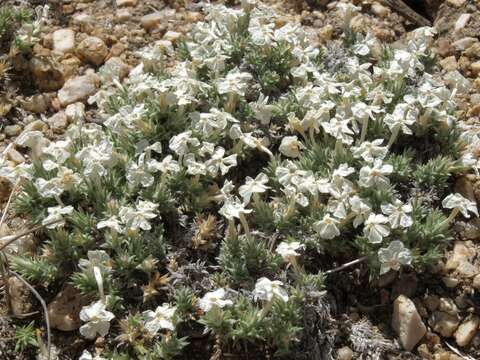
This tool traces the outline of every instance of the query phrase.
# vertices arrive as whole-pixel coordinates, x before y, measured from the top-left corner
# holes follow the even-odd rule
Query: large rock
[[[77,329],[80,327],[81,323],[79,316],[81,308],[81,295],[78,290],[71,286],[67,286],[66,288],[56,295],[54,299],[48,306],[48,313],[51,327],[63,331],[72,331]]]
[[[33,301],[33,297],[29,289],[25,285],[22,281],[15,277],[10,277],[8,280],[8,284],[10,300],[11,310],[14,315],[22,315],[31,312],[33,306],[32,301]]]
[[[105,80],[110,81],[114,78],[121,80],[127,76],[130,70],[130,67],[124,63],[122,59],[118,57],[112,57],[102,66],[101,70],[102,76]]]
[[[479,317],[473,317],[464,321],[458,328],[455,332],[454,336],[458,345],[462,347],[468,345],[475,335],[479,329],[480,323]]]
[[[398,335],[401,343],[405,350],[410,351],[415,347],[418,342],[422,339],[426,332],[426,328],[413,302],[405,296],[401,295],[394,301],[394,309],[392,321],[392,327]]]
[[[50,57],[33,57],[29,63],[29,67],[32,74],[35,85],[42,91],[55,91],[61,88],[64,83],[64,76],[60,65],[56,62]]]
[[[64,111],[60,111],[52,116],[46,120],[50,127],[55,133],[59,133],[60,134],[64,132],[68,125],[68,120],[66,115]]]
[[[433,330],[439,334],[444,337],[451,337],[455,331],[458,327],[460,322],[458,315],[451,314],[444,312],[438,311],[434,313],[434,317]]]
[[[86,100],[89,96],[94,94],[96,92],[97,82],[96,75],[85,75],[73,78],[67,81],[63,87],[58,93],[58,98],[61,106],[64,107],[70,104],[77,102]]]
[[[74,51],[75,45],[75,32],[70,29],[59,29],[54,32],[52,36],[53,38],[53,49],[60,52],[65,53],[69,53]]]
[[[77,48],[77,55],[84,61],[97,66],[101,65],[104,61],[108,53],[108,48],[102,39],[94,36],[90,36],[81,41]]]

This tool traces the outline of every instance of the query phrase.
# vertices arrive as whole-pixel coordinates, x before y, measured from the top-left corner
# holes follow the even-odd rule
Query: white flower
[[[478,217],[479,216],[477,207],[476,203],[464,197],[458,193],[454,193],[456,194],[451,194],[446,197],[442,202],[442,207],[450,209],[458,209],[466,219],[470,217],[469,211],[473,213]]]
[[[352,212],[356,215],[353,221],[353,225],[355,228],[357,227],[364,222],[368,218],[371,213],[372,210],[368,203],[359,197],[359,196],[356,195],[352,197],[349,200],[351,207]]]
[[[411,204],[405,204],[396,198],[393,204],[387,204],[381,205],[381,210],[385,215],[389,215],[388,219],[390,223],[392,229],[401,228],[406,228],[410,227],[413,223],[412,217],[407,214],[412,213],[412,208]]]
[[[145,327],[152,335],[156,335],[160,329],[165,329],[173,331],[175,327],[172,321],[172,318],[174,314],[176,309],[167,304],[163,304],[162,306],[158,306],[155,311],[150,310],[143,312],[143,316],[145,320]]]
[[[365,187],[383,187],[389,184],[389,179],[385,176],[393,173],[393,166],[389,164],[383,164],[381,160],[377,158],[374,162],[372,166],[368,165],[364,166],[360,169],[359,180],[358,182],[360,186]]]
[[[198,302],[199,308],[205,312],[209,311],[213,308],[222,308],[226,306],[233,305],[233,301],[224,299],[225,295],[225,289],[221,288],[215,291],[206,293]]]
[[[93,271],[93,268],[96,267],[107,273],[111,271],[111,259],[109,255],[103,250],[91,250],[87,252],[88,261],[87,259],[80,259],[78,264],[81,269],[86,270],[88,269]]]
[[[295,158],[300,156],[300,150],[305,148],[305,146],[299,141],[298,140],[297,136],[285,136],[282,140],[280,146],[279,145],[279,150],[282,154],[286,156]]]
[[[402,265],[408,265],[412,263],[413,258],[411,253],[409,249],[405,247],[403,243],[399,240],[395,240],[390,243],[388,247],[379,249],[378,252],[378,258],[381,264],[380,274],[384,274],[391,270],[398,271]]]
[[[118,233],[122,233],[123,229],[120,223],[118,218],[116,216],[112,216],[109,218],[101,221],[97,223],[97,229],[108,228],[112,229]]]
[[[220,210],[219,209],[219,214],[230,220],[236,218],[240,219],[241,214],[247,214],[252,212],[252,209],[245,209],[245,204],[240,201],[237,197],[233,198],[228,198],[226,199],[224,204]]]
[[[387,114],[384,119],[385,124],[389,127],[392,132],[397,131],[400,129],[403,133],[411,135],[413,133],[409,127],[415,123],[418,116],[418,110],[416,107],[406,103],[397,104],[392,114]]]
[[[388,221],[388,218],[380,214],[375,214],[371,213],[367,219],[364,224],[364,234],[371,243],[381,243],[384,237],[388,236],[390,233],[390,229],[385,225]]]
[[[282,288],[283,284],[281,281],[276,280],[272,281],[265,277],[261,277],[263,278],[258,279],[255,285],[255,289],[253,291],[253,295],[255,300],[261,300],[270,302],[275,298],[287,302],[289,297],[286,291]]]
[[[46,180],[42,178],[37,178],[34,184],[39,194],[43,197],[47,198],[52,197],[56,197],[60,196],[63,192],[64,191],[59,185],[55,178],[48,180]]]
[[[226,77],[221,79],[217,80],[217,89],[219,94],[223,94],[234,93],[244,97],[249,81],[253,78],[251,74],[246,72],[241,72],[237,67],[228,73]]]
[[[383,139],[377,139],[371,142],[365,141],[359,146],[355,146],[351,148],[353,156],[356,158],[362,157],[366,162],[372,163],[377,158],[383,160],[388,152],[388,147],[384,146],[379,146],[383,143]]]
[[[196,147],[200,145],[200,141],[196,138],[192,136],[192,131],[188,131],[181,133],[172,137],[169,142],[169,148],[173,151],[178,155],[185,155],[189,150],[189,145]]]
[[[225,149],[222,147],[217,147],[215,151],[212,155],[210,159],[205,162],[205,166],[208,172],[213,176],[217,176],[219,169],[221,174],[221,175],[225,175],[231,168],[237,166],[237,154],[233,154],[226,157],[224,157],[225,153]]]
[[[47,225],[45,226],[49,229],[53,229],[64,225],[65,223],[64,219],[63,218],[64,215],[68,215],[72,213],[74,209],[72,206],[68,206],[64,207],[60,206],[56,206],[54,207],[50,207],[47,209],[48,213],[48,216],[42,221],[42,225]],[[51,224],[50,225],[51,222],[55,222]]]
[[[141,154],[138,160],[138,164],[132,161],[127,164],[126,169],[126,177],[131,187],[135,187],[140,184],[144,187],[148,187],[152,185],[154,181],[154,177],[149,173],[147,166],[145,162],[145,154]]]
[[[296,251],[304,248],[304,246],[299,242],[293,241],[295,242],[283,242],[278,245],[276,249],[276,252],[287,262],[291,262],[291,259],[301,255]]]
[[[92,356],[90,352],[86,350],[85,349],[81,355],[78,360],[107,360],[106,358],[102,357],[99,355]]]
[[[255,179],[247,176],[244,185],[240,186],[238,191],[239,195],[243,198],[245,204],[249,203],[252,195],[255,193],[262,193],[266,191],[269,187],[266,186],[269,180],[268,176],[263,173],[259,173]]]
[[[80,319],[87,323],[80,327],[80,332],[85,338],[90,339],[94,339],[97,335],[101,336],[105,336],[108,332],[110,327],[110,321],[115,318],[114,314],[106,310],[106,305],[102,301],[98,301],[88,306],[84,306],[80,312]]]
[[[313,225],[314,229],[318,232],[321,238],[326,239],[332,239],[337,236],[341,234],[337,226],[339,223],[339,221],[328,214],[326,214],[323,218],[322,220],[318,221]]]
[[[342,120],[337,119],[339,118],[334,117],[328,122],[322,122],[321,124],[326,133],[329,134],[337,139],[342,141],[342,143],[349,145],[353,143],[353,138],[348,135],[353,135],[354,133],[348,126],[350,119]]]
[[[139,229],[146,230],[150,230],[151,228],[150,220],[158,216],[156,212],[158,205],[149,201],[143,201],[141,199],[135,209],[126,206],[122,206],[119,211],[119,216],[123,223],[129,228],[133,230]]]

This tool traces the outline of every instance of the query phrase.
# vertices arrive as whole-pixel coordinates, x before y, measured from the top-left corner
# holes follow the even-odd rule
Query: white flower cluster
[[[50,142],[38,131],[25,132],[16,141],[17,146],[30,149],[35,165],[15,165],[5,158],[0,158],[0,175],[15,183],[20,179],[31,182],[46,206],[42,223],[51,229],[63,226],[79,211],[87,194],[104,194],[107,201],[95,209],[96,233],[107,238],[152,232],[164,221],[162,196],[169,190],[179,213],[190,214],[181,200],[192,187],[200,188],[202,204],[201,212],[214,212],[228,222],[227,235],[252,240],[260,231],[256,217],[261,207],[273,211],[271,221],[284,225],[278,232],[282,239],[275,252],[300,272],[297,259],[310,250],[302,240],[284,241],[298,232],[325,244],[358,236],[378,257],[381,273],[411,265],[415,253],[403,236],[415,225],[414,199],[395,187],[395,169],[390,156],[401,155],[400,139],[410,144],[425,133],[455,129],[454,97],[465,85],[458,75],[450,74],[447,88],[441,79],[426,72],[425,59],[435,31],[431,27],[414,30],[402,48],[383,50],[372,35],[358,36],[343,64],[342,71],[331,73],[319,62],[325,49],[314,47],[301,25],[288,23],[277,27],[272,9],[245,0],[242,9],[232,9],[219,5],[206,7],[206,21],[197,23],[184,49],[189,54],[167,71],[168,57],[174,53],[172,45],[163,41],[140,53],[143,62],[133,70],[124,84],[114,83],[115,88],[106,88],[89,101],[98,103],[105,114],[104,128],[78,121],[69,128],[64,140]],[[286,77],[289,83],[285,90],[273,95],[264,93],[256,68],[245,59],[235,60],[233,55],[245,49],[233,42],[242,23],[248,40],[260,55],[284,45],[293,57]],[[80,318],[87,323],[79,331],[88,338],[107,334],[113,315],[100,300],[83,309]],[[175,326],[175,308],[166,304],[143,313],[145,327],[153,336],[163,329],[172,331]],[[259,276],[252,293],[253,299],[268,303],[275,299],[287,302],[290,298],[282,282]],[[471,126],[463,134],[462,163],[478,172],[480,137],[478,129]],[[87,260],[80,261],[80,269],[98,269],[99,274],[110,274],[113,265],[106,252],[91,248]],[[205,312],[233,305],[224,288],[203,295],[197,306]],[[467,218],[471,212],[478,215],[476,205],[456,193],[444,199],[443,206],[452,211],[449,221],[461,212]],[[357,8],[339,3],[347,25]],[[122,99],[115,111],[109,110],[115,96]],[[372,192],[389,194],[380,203]],[[80,198],[79,205],[67,201]],[[107,195],[100,192],[109,185]],[[241,222],[241,231],[234,222]]]

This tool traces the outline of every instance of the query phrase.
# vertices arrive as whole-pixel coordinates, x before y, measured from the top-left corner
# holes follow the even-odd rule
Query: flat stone
[[[137,0],[116,0],[116,4],[118,7],[127,6],[133,7],[137,5]]]
[[[20,164],[25,162],[25,159],[21,153],[17,151],[14,147],[11,147],[7,152],[6,154],[8,159],[17,164]]]
[[[439,334],[444,337],[451,337],[455,331],[458,327],[460,322],[458,315],[454,315],[444,312],[438,311],[434,313],[434,319],[433,330]]]
[[[73,78],[67,81],[63,87],[58,93],[58,98],[61,106],[64,107],[70,104],[77,102],[86,100],[89,96],[94,94],[96,91],[96,77],[91,75],[85,75]]]
[[[462,347],[467,346],[476,334],[478,330],[480,323],[479,318],[474,316],[474,317],[464,321],[457,329],[454,334],[457,345]]]
[[[15,125],[11,125],[5,126],[4,131],[5,135],[8,137],[12,137],[16,136],[20,134],[22,130],[22,128],[20,125],[16,124]]]
[[[53,49],[58,52],[67,53],[73,52],[75,45],[75,32],[70,29],[59,29],[54,32],[52,36],[53,36]]]
[[[426,332],[426,328],[412,300],[403,295],[399,295],[394,302],[394,308],[392,322],[392,327],[399,337],[400,342],[405,350],[409,351],[413,350],[418,343],[424,336]]]
[[[465,4],[466,0],[447,0],[446,2],[455,7],[460,7]]]
[[[470,19],[471,18],[471,14],[465,13],[463,14],[461,14],[455,23],[454,28],[455,31],[458,31],[464,28]]]
[[[98,66],[102,64],[108,54],[108,48],[102,39],[94,36],[90,36],[81,41],[77,48],[77,53],[81,60],[92,64]]]
[[[478,41],[476,38],[472,37],[465,37],[456,41],[452,44],[454,48],[458,51],[463,51],[468,48],[474,44],[478,42]]]

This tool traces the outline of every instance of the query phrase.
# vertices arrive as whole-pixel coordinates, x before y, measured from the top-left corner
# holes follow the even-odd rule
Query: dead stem
[[[40,302],[44,312],[47,332],[47,360],[50,360],[51,346],[51,335],[50,324],[48,314],[48,310],[46,304],[44,300],[41,296],[23,277],[17,273],[9,269],[9,273],[14,276],[22,282],[35,296],[39,301]]]

